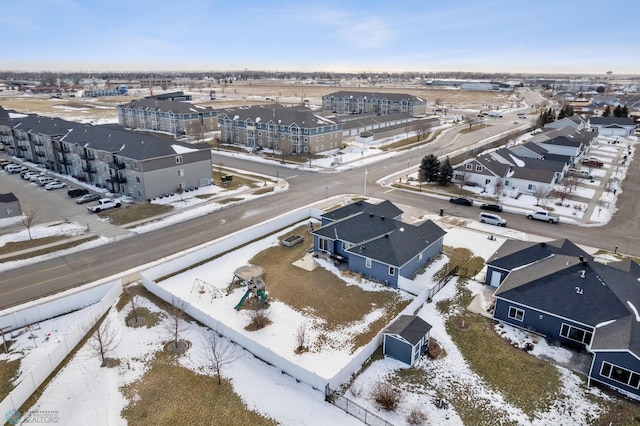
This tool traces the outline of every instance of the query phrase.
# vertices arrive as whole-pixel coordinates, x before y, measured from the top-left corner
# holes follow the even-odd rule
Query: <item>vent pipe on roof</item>
[[[386,218],[383,216],[381,216],[381,220],[384,220]]]

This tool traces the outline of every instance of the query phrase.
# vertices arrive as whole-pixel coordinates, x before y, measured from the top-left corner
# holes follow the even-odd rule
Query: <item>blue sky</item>
[[[9,0],[1,0],[0,29],[4,43],[0,60],[0,70],[92,71],[183,70],[272,70],[373,72],[384,71],[460,71],[599,74],[611,70],[616,74],[640,74],[640,0],[555,0],[495,0],[349,1],[263,0],[259,1],[213,0],[21,0],[8,8]]]

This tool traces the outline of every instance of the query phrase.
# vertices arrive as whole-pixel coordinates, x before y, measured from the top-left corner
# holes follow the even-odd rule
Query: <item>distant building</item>
[[[381,115],[396,114],[400,113],[411,117],[416,116],[421,116],[426,114],[426,101],[413,95],[398,93],[383,93],[351,91],[340,91],[322,96],[322,110],[331,111],[341,114],[354,114],[371,113]]]
[[[210,146],[205,144],[193,145],[163,138],[126,131],[118,126],[96,126],[71,122],[59,119],[30,115],[25,117],[0,120],[0,135],[7,154],[40,165],[57,173],[64,174],[98,187],[105,188],[113,193],[127,195],[142,201],[182,189],[211,184],[212,170]]]
[[[162,100],[154,96],[120,105],[117,108],[119,125],[128,128],[168,133],[177,136],[187,135],[201,137],[206,133],[218,130],[217,112],[213,108],[197,106],[189,103],[170,100]]]
[[[185,94],[183,91],[178,91],[156,95],[147,96],[145,99],[153,99],[167,101],[192,101],[192,95]]]
[[[306,107],[285,107],[279,104],[232,108],[218,110],[218,120],[221,133],[221,142],[229,144],[241,144],[251,149],[266,148],[284,152],[286,154],[312,154],[332,149],[342,148],[342,124],[316,114]]]

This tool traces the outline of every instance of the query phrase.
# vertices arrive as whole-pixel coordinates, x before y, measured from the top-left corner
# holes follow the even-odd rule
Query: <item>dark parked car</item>
[[[502,206],[495,204],[482,204],[480,208],[484,210],[494,211],[495,212],[502,212],[503,210]]]
[[[82,188],[72,188],[67,191],[68,196],[72,198],[76,198],[89,193],[90,192],[86,189]]]
[[[94,201],[100,199],[100,195],[98,194],[86,194],[81,196],[76,200],[77,205],[78,204],[82,204]]]
[[[450,199],[450,203],[456,204],[469,206],[473,206],[473,201],[467,198],[460,197],[458,198],[452,198]]]

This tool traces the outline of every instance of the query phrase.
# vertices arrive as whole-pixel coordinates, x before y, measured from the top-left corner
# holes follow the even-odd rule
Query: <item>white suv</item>
[[[507,222],[504,219],[497,215],[489,213],[485,213],[483,212],[478,216],[478,220],[482,223],[485,223],[498,226],[506,227]]]

